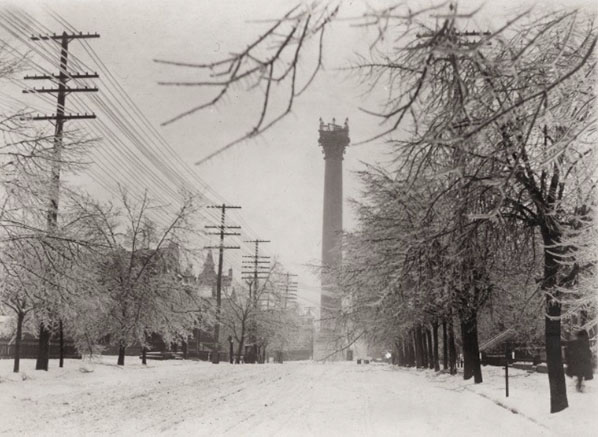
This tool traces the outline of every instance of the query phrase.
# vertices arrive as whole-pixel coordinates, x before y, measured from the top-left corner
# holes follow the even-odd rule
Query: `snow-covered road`
[[[67,361],[65,369],[52,368],[49,373],[33,371],[33,361],[26,360],[22,367],[25,380],[4,371],[0,372],[0,433],[7,435],[119,435],[268,436],[519,436],[563,435],[550,431],[537,420],[523,414],[516,414],[492,401],[487,395],[468,388],[457,378],[444,375],[452,380],[434,379],[424,372],[403,370],[384,364],[357,365],[353,363],[318,364],[310,362],[239,366],[186,361],[153,362],[147,367],[134,363],[121,368],[111,365],[105,358],[100,362]],[[8,369],[7,361],[2,361],[0,370]]]

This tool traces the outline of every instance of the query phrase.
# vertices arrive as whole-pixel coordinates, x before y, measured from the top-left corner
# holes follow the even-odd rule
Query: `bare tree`
[[[246,282],[246,287],[238,286],[225,291],[221,320],[225,333],[232,336],[237,343],[237,350],[235,362],[239,363],[245,347],[250,343],[251,348],[249,356],[245,356],[245,362],[254,362],[264,358],[266,347],[272,342],[276,328],[279,328],[280,312],[276,310],[277,293],[275,280],[280,272],[280,265],[275,261],[270,267],[265,277],[259,279],[257,285],[252,281]]]
[[[201,161],[205,161],[246,139],[261,134],[277,123],[291,112],[295,99],[307,89],[317,74],[323,67],[323,52],[325,31],[328,25],[338,13],[339,6],[318,6],[314,4],[297,4],[279,19],[272,20],[267,29],[245,48],[232,54],[226,58],[204,63],[181,62],[170,60],[155,60],[155,62],[199,71],[200,79],[196,81],[161,81],[159,85],[183,87],[211,87],[219,90],[214,98],[198,105],[164,122],[164,126],[200,111],[219,104],[240,87],[245,87],[249,90],[258,89],[262,96],[261,107],[256,107],[257,119],[246,134],[232,141]],[[304,53],[310,40],[316,38],[318,42],[316,60],[311,72],[304,78],[299,66],[300,54]],[[279,98],[279,93],[283,93],[285,102],[281,111],[272,103]]]
[[[192,217],[195,211],[193,197],[185,197],[182,204],[163,230],[149,217],[153,206],[146,192],[137,203],[121,188],[122,213],[110,207],[103,207],[97,204],[83,205],[90,213],[95,231],[103,238],[104,249],[97,261],[96,269],[100,292],[103,296],[103,305],[98,309],[101,316],[97,322],[103,324],[103,331],[119,348],[118,364],[124,366],[126,347],[135,342],[146,347],[148,334],[159,333],[167,340],[192,330],[195,318],[192,312],[182,310],[187,306],[195,305],[193,293],[183,282],[180,268],[181,238],[187,233],[192,231]]]
[[[26,253],[23,246],[18,244],[3,245],[4,256],[0,257],[0,262],[2,269],[2,287],[0,290],[0,307],[6,307],[14,312],[16,319],[16,326],[14,340],[15,347],[13,372],[18,373],[20,369],[20,361],[21,343],[26,317],[35,307],[36,300],[35,298],[36,294],[33,289],[40,287],[40,282],[36,275],[31,273],[36,271],[40,266],[30,265],[35,262],[35,258]]]

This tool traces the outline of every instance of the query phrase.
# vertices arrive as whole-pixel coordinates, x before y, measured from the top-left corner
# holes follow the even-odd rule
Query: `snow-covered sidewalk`
[[[256,365],[236,365],[186,361],[150,362],[146,368],[130,357],[126,367],[114,366],[115,357],[103,357],[96,362],[68,360],[64,369],[57,369],[53,360],[49,372],[35,372],[33,360],[23,360],[21,375],[12,374],[10,360],[0,360],[0,435],[118,435],[269,436],[522,436],[596,436],[596,391],[590,381],[585,393],[580,394],[569,388],[570,409],[555,415],[548,414],[548,384],[546,376],[512,369],[511,397],[504,398],[503,369],[484,367],[484,384],[476,385],[460,378],[425,370],[402,369],[384,364],[358,365],[354,362],[320,364],[308,362]]]
[[[566,378],[569,408],[556,414],[550,414],[548,375],[531,371],[509,368],[509,398],[505,392],[505,371],[503,367],[486,366],[482,368],[483,384],[474,384],[473,380],[463,381],[461,373],[456,377],[428,370],[400,369],[400,371],[420,374],[433,386],[451,390],[472,392],[483,398],[491,401],[515,415],[519,415],[537,424],[545,430],[549,430],[559,436],[598,436],[598,390],[595,380],[585,382],[584,392],[580,393],[576,391],[574,379]]]

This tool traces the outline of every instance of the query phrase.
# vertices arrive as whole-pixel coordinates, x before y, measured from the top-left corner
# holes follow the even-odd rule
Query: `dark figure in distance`
[[[577,381],[576,385],[577,391],[582,391],[583,384],[583,380],[589,380],[593,379],[593,374],[591,353],[588,334],[586,330],[582,330],[577,333],[577,338],[569,343],[566,350],[567,375],[571,377],[577,377]]]

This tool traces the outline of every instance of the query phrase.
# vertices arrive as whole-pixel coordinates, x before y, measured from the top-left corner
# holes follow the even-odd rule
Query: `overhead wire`
[[[48,98],[47,96],[42,94],[41,97],[42,100],[48,100]],[[111,173],[105,169],[104,168],[105,173],[109,175]],[[44,73],[48,73],[46,70],[45,72],[43,68],[41,69]],[[97,181],[98,177],[96,175],[94,179],[96,179]],[[104,186],[106,186],[105,182],[101,184]],[[51,100],[50,98],[50,102],[53,103],[55,103]],[[109,190],[112,191],[114,194],[114,190]],[[38,65],[38,69],[40,69],[39,67]],[[19,85],[21,85],[20,82]],[[98,161],[97,164],[99,164]]]
[[[39,53],[43,56],[44,56],[44,54],[39,52],[41,51],[36,47],[31,47],[30,43],[29,46],[33,50]],[[50,73],[42,67],[41,69],[46,73]],[[159,182],[155,185],[161,186],[159,185],[165,186]],[[172,192],[169,194],[174,195],[177,193]],[[40,68],[39,63],[37,66],[39,70]],[[110,132],[110,130],[107,130],[107,132]],[[148,174],[152,174],[154,173],[150,173]],[[26,41],[25,41],[26,43],[28,42]],[[135,158],[134,155],[133,158]],[[14,31],[13,34],[14,36]],[[77,100],[76,98],[75,100]],[[72,102],[72,99],[71,100]],[[72,104],[71,105],[72,107]]]
[[[208,190],[210,190],[213,195],[220,198],[218,194],[189,167],[173,149],[170,145],[161,135],[152,124],[148,121],[123,88],[116,82],[117,85],[122,92],[126,100],[129,101],[133,108],[137,112],[145,126],[152,131],[158,140],[181,165],[184,170],[201,185]],[[109,70],[97,55],[88,41],[81,41],[89,55],[97,61],[111,77],[113,77]],[[72,31],[78,31],[65,20],[53,13],[53,16],[64,25],[69,26]],[[251,231],[252,235],[257,232]]]
[[[50,102],[51,105],[55,105],[55,101],[46,95],[44,94],[39,94],[39,99],[48,102]],[[51,72],[47,70],[42,67],[38,64],[32,62],[29,64],[31,64],[36,67],[37,70],[43,73],[48,74]],[[26,85],[22,82],[15,79],[11,81],[16,83],[21,87],[26,87]],[[77,108],[77,104],[73,105],[70,106],[74,106],[76,110]],[[90,130],[95,130],[94,126]],[[106,130],[106,132],[111,132],[110,130]],[[33,106],[30,104],[24,104],[26,105]],[[45,111],[41,110],[42,114]],[[89,125],[87,125],[87,128],[89,128]]]
[[[200,183],[204,189],[208,188],[207,189],[214,193],[210,186],[202,182],[204,181],[199,180]],[[147,119],[143,118],[142,120],[144,121],[145,125],[150,127],[151,129],[155,131],[155,129],[148,121],[147,123]],[[192,176],[193,175],[197,180],[197,175],[189,170],[188,167],[183,165],[183,168],[186,168]],[[157,135],[161,143],[164,143],[168,145],[161,136]],[[245,250],[246,253],[252,253],[253,251],[251,247],[250,250]],[[168,151],[169,150],[173,153],[171,147],[168,147]],[[127,96],[128,100],[132,102],[132,101],[128,95]],[[89,43],[85,42],[88,47],[90,47]],[[140,112],[137,107],[136,109],[139,113]],[[71,61],[72,59],[75,56],[71,56]],[[175,157],[178,157],[178,155],[174,154]],[[249,226],[245,226],[246,229]],[[214,219],[218,217],[213,217]],[[246,249],[245,246],[244,249]]]
[[[210,186],[200,179],[196,173],[190,170],[188,166],[182,161],[180,157],[149,122],[134,103],[130,97],[118,83],[109,71],[109,70],[93,50],[90,44],[83,40],[83,44],[91,58],[95,58],[95,61],[103,72],[111,79],[111,85],[116,87],[120,95],[116,96],[110,88],[106,87],[114,98],[122,98],[125,100],[119,100],[129,102],[133,112],[124,108],[125,114],[120,115],[126,115],[125,119],[128,120],[130,118],[136,120],[133,114],[140,119],[142,125],[137,124],[138,127],[146,127],[148,132],[152,132],[157,141],[164,146],[164,149],[158,148],[158,151],[165,150],[178,161],[179,168],[181,168],[195,180],[195,183],[200,185],[200,191],[195,186],[193,191],[208,192],[214,197],[223,200]],[[193,186],[188,181],[178,176],[181,174],[176,172],[174,166],[164,165],[164,162],[156,162],[155,151],[150,154],[144,154],[170,181],[181,183],[185,187]],[[136,143],[136,136],[139,132],[123,123],[116,123],[122,130],[126,131],[129,139]],[[78,59],[78,57],[69,52],[69,60],[75,66],[83,70],[88,69],[85,63]],[[103,101],[95,101],[115,122],[114,117],[118,116],[113,109],[108,107]],[[243,244],[243,248],[242,252],[247,253],[253,253],[253,248]],[[212,222],[217,222],[218,218],[218,214],[208,214],[204,216],[211,218]],[[47,54],[41,56],[52,63],[52,55]],[[103,133],[110,132],[108,127],[104,125],[99,131],[103,129]],[[251,230],[245,222],[244,230],[246,234]],[[242,225],[244,221],[241,217],[237,219]],[[47,29],[42,29],[43,33],[47,33]],[[163,152],[161,157],[166,158],[166,156]],[[76,95],[74,100],[80,100]],[[33,49],[39,53],[40,49]],[[174,194],[171,189],[169,195]],[[142,146],[141,151],[144,152]],[[240,254],[237,258],[241,258]],[[33,19],[30,23],[35,21]],[[72,26],[69,27],[74,30]],[[67,24],[63,22],[63,25]],[[134,163],[138,165],[139,163]]]
[[[209,186],[199,179],[196,174],[190,171],[189,169],[180,158],[173,150],[171,146],[157,133],[151,124],[147,120],[136,106],[132,100],[124,90],[121,86],[120,88],[125,94],[123,98],[131,103],[134,107],[135,111],[141,118],[141,122],[147,127],[155,133],[158,140],[161,144],[165,145],[168,150],[170,151],[172,156],[178,158],[182,168],[187,170],[188,173],[195,177],[195,180],[201,184],[203,191]],[[188,187],[190,184],[187,179],[182,182]],[[219,217],[217,215],[212,217],[213,220],[215,220]],[[168,159],[168,157],[163,154],[163,159]],[[164,149],[158,147],[159,152]],[[100,63],[101,61],[96,55],[96,57]],[[108,69],[106,73],[111,74]],[[91,46],[87,43],[88,48]],[[104,68],[107,69],[107,68],[104,64]]]

